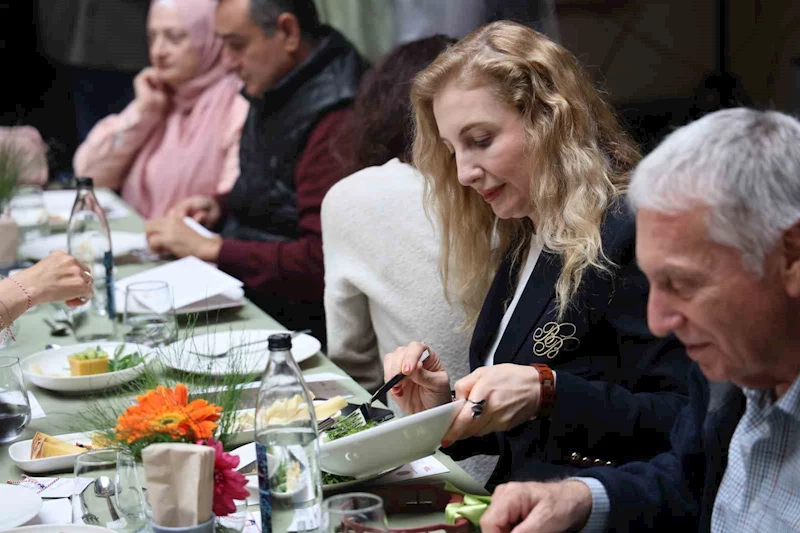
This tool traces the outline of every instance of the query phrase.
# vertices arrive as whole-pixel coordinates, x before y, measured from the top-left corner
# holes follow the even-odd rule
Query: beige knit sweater
[[[322,203],[322,228],[325,269],[325,304],[329,358],[366,388],[373,391],[383,383],[382,357],[399,346],[415,340],[427,342],[442,359],[453,382],[469,373],[469,346],[471,331],[456,331],[463,320],[462,310],[446,301],[438,268],[439,245],[433,222],[426,217],[423,206],[423,180],[413,167],[394,159],[381,166],[366,168],[344,179],[331,188]],[[486,482],[495,458],[470,458],[461,465],[479,481]]]

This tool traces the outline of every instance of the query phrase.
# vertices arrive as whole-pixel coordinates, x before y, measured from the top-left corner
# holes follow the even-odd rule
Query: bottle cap
[[[79,188],[93,188],[93,178],[89,177],[77,177],[76,180],[76,186]]]
[[[268,336],[268,348],[270,351],[279,350],[290,350],[292,346],[292,338],[290,334],[286,333],[280,333]]]

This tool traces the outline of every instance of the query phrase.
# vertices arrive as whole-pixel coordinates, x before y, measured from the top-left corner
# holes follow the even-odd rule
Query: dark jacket
[[[562,319],[558,321],[554,287],[561,269],[560,257],[543,251],[527,284],[495,353],[494,364],[548,364],[556,373],[556,398],[551,418],[526,422],[508,431],[461,442],[454,450],[454,456],[495,453],[500,455],[497,466],[488,483],[490,487],[510,480],[542,480],[574,474],[581,468],[600,461],[620,464],[652,457],[669,448],[669,436],[674,420],[687,400],[687,376],[689,361],[681,344],[675,338],[657,339],[649,332],[646,320],[648,284],[635,261],[635,226],[632,213],[622,203],[608,211],[601,231],[605,254],[616,265],[611,274],[592,269],[585,274],[578,294]],[[473,370],[481,366],[492,344],[506,307],[515,290],[510,259],[501,265],[488,294],[476,325],[470,348],[470,363]],[[533,339],[557,335],[560,347],[539,356],[544,345]]]
[[[683,410],[674,427],[671,438],[672,450],[659,455],[650,461],[632,463],[616,469],[604,468],[593,468],[580,473],[585,477],[595,477],[603,483],[610,500],[609,530],[618,532],[633,531],[709,531],[714,503],[728,462],[728,450],[734,431],[745,411],[746,400],[742,390],[730,383],[709,383],[696,365],[692,365],[690,376],[691,402]]]
[[[350,43],[337,31],[330,29],[307,60],[265,93],[262,98],[249,98],[251,106],[243,129],[240,144],[240,174],[230,193],[225,200],[221,234],[225,238],[258,241],[283,241],[297,239],[299,235],[295,180],[295,170],[299,157],[307,143],[309,135],[321,117],[335,109],[348,106],[352,103],[365,63]]]

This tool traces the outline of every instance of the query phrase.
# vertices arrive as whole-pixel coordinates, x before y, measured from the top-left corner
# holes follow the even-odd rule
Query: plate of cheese
[[[51,436],[37,431],[32,439],[17,442],[11,445],[8,450],[9,458],[22,470],[29,473],[41,473],[73,470],[74,457],[89,450],[103,447],[101,442],[90,433],[75,433],[56,436]]]
[[[147,347],[130,343],[110,342],[78,344],[36,353],[22,360],[22,370],[27,380],[41,388],[62,392],[83,392],[100,390],[120,385],[131,381],[137,377],[145,370],[147,362],[152,356],[152,349]]]

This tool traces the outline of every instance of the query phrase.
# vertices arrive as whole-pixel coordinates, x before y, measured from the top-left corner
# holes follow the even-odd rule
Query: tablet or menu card
[[[241,291],[243,283],[239,280],[221,271],[212,265],[192,256],[183,258],[116,281],[116,287],[124,301],[125,288],[132,283],[144,281],[163,281],[171,286],[174,309],[179,312],[183,308],[209,300],[222,297],[233,292]],[[157,301],[152,302],[140,301],[141,306],[157,312],[167,312],[163,302]]]

